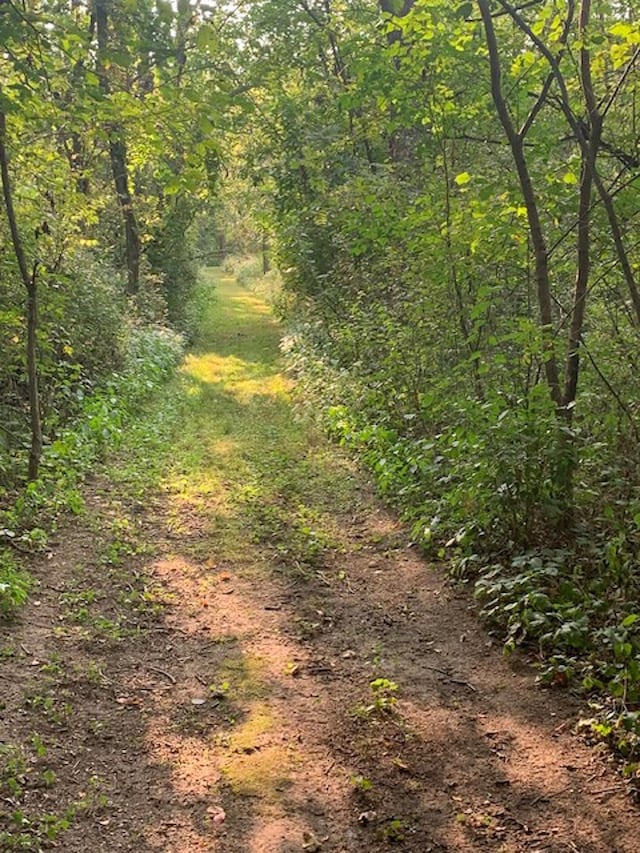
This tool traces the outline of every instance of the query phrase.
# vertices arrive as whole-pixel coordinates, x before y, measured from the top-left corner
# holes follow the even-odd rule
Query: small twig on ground
[[[529,807],[533,807],[542,802],[548,802],[551,796],[548,795],[539,795],[529,803]]]
[[[24,546],[10,537],[6,537],[2,536],[0,540],[3,544],[11,547],[15,550],[24,555],[31,555],[36,553],[33,549]]]
[[[558,797],[570,790],[572,786],[566,786],[558,791],[550,792],[547,794],[542,794],[538,796],[529,803],[529,807],[532,807],[536,805],[541,802],[546,802],[550,801],[554,797]]]
[[[425,664],[425,668],[438,673],[446,677],[451,683],[466,687],[473,692],[477,692],[477,688],[472,684],[465,680],[456,678],[444,669],[429,665]]]
[[[174,685],[177,683],[175,677],[168,672],[158,667],[148,664],[145,666],[150,670],[158,673],[164,676]]]
[[[179,627],[175,626],[164,626],[142,625],[141,623],[140,627],[145,630],[152,630],[161,632],[166,633],[170,633],[175,632],[180,633],[186,636],[193,636],[191,633]]]

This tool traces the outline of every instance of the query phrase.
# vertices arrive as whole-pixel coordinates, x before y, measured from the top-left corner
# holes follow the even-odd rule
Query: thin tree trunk
[[[107,129],[109,136],[109,151],[113,178],[117,199],[121,210],[124,230],[127,273],[127,291],[131,294],[137,293],[139,282],[140,250],[140,242],[138,229],[129,182],[126,146],[123,129],[119,123],[111,123]],[[108,46],[108,0],[95,0],[95,15],[98,46],[97,71],[101,88],[106,96],[111,92],[108,75],[101,59]]]
[[[559,102],[583,155],[583,159],[589,159],[589,143],[585,136],[583,128],[572,111],[568,89],[557,58],[536,34],[513,6],[506,0],[499,0],[500,5],[510,16],[516,25],[528,36],[548,62],[560,90]],[[622,230],[611,193],[607,189],[597,169],[594,161],[592,165],[592,179],[606,212],[616,252],[634,307],[636,325],[640,326],[640,290],[624,242]],[[477,0],[482,10],[484,6],[490,18],[487,0]]]
[[[577,239],[577,267],[572,307],[565,380],[563,399],[570,420],[572,406],[576,398],[578,383],[580,357],[579,353],[585,313],[587,289],[590,272],[590,216],[592,185],[593,185],[592,174],[588,165],[583,163],[580,188],[579,213]]]
[[[319,30],[326,33],[331,53],[333,68],[329,68],[329,63],[324,59],[322,60],[324,69],[336,78],[346,90],[350,87],[351,81],[349,73],[342,57],[336,33],[331,24],[332,13],[331,0],[324,0],[323,4],[324,10],[324,17],[312,8],[308,0],[299,0],[300,5]],[[358,150],[358,142],[355,125],[356,118],[361,120],[363,134],[362,143],[370,171],[376,173],[376,167],[372,147],[368,138],[362,117],[362,110],[349,108],[348,112],[350,135],[353,143],[354,153]]]
[[[579,15],[579,32],[583,46],[580,51],[580,65],[581,81],[589,123],[588,143],[582,150],[582,170],[580,188],[577,240],[577,269],[570,327],[564,394],[564,404],[570,420],[577,393],[580,359],[580,350],[584,321],[587,291],[590,272],[590,226],[592,190],[596,171],[596,160],[601,137],[603,120],[598,109],[592,83],[590,53],[585,44],[584,37],[588,27],[591,8],[591,0],[582,0]]]
[[[553,319],[547,248],[541,224],[536,196],[531,180],[525,155],[523,137],[516,130],[502,92],[500,60],[491,13],[488,0],[477,0],[484,25],[490,62],[492,95],[496,109],[511,148],[527,213],[529,228],[535,263],[535,278],[544,348],[544,365],[546,380],[550,390],[551,396],[559,412],[563,409],[563,402],[557,361],[553,351],[552,323]]]
[[[478,360],[474,357],[475,350],[479,347],[474,347],[471,340],[471,330],[468,319],[462,291],[459,279],[457,266],[454,256],[451,235],[451,200],[450,177],[446,143],[442,141],[440,145],[443,166],[445,199],[445,232],[444,236],[449,275],[456,302],[459,326],[471,361],[472,378],[477,400],[482,400],[484,396],[483,388],[479,370]]]
[[[37,364],[37,324],[38,320],[37,267],[35,263],[32,273],[28,268],[23,246],[16,219],[9,173],[6,146],[6,118],[4,113],[0,111],[0,168],[5,208],[9,225],[14,252],[21,278],[27,294],[27,340],[26,344],[27,366],[27,379],[30,417],[31,443],[28,468],[29,481],[37,479],[42,449],[42,431]]]
[[[113,127],[110,129],[112,136],[109,145],[112,172],[118,201],[121,209],[124,225],[128,290],[129,294],[135,294],[139,287],[140,244],[136,217],[133,208],[133,202],[129,187],[126,148],[120,127]]]
[[[394,163],[400,163],[408,158],[408,153],[411,149],[410,134],[407,128],[398,128],[391,132],[388,148],[390,160]],[[398,18],[402,18],[409,14],[415,5],[416,0],[403,0],[401,6],[391,0],[379,0],[380,11],[384,14]],[[387,45],[390,49],[401,40],[402,32],[400,28],[388,29],[386,36]],[[392,60],[396,71],[400,71],[400,60],[397,56]],[[396,111],[395,107],[391,105],[390,114],[393,119]]]

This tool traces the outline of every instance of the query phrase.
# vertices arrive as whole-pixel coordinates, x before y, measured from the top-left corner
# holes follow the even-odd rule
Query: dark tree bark
[[[28,468],[28,480],[35,480],[38,474],[42,449],[42,431],[37,362],[37,340],[36,336],[38,319],[37,263],[29,270],[16,218],[8,165],[8,157],[6,149],[6,118],[4,113],[0,111],[0,168],[5,210],[9,225],[14,253],[21,277],[27,296],[27,340],[26,345],[27,367],[27,379],[30,417],[31,441]]]
[[[130,294],[136,294],[139,285],[140,243],[138,228],[129,183],[126,144],[123,128],[118,122],[112,122],[107,128],[109,139],[109,152],[116,195],[121,210],[125,240],[127,275],[127,289]],[[110,83],[102,58],[108,46],[108,12],[109,0],[95,0],[94,9],[98,46],[97,70],[101,87],[105,95],[110,94]]]
[[[477,0],[484,26],[489,54],[492,96],[499,117],[510,145],[526,209],[535,266],[535,278],[538,304],[544,344],[544,367],[546,380],[550,390],[551,396],[559,411],[563,409],[563,396],[561,390],[557,360],[553,351],[552,323],[553,319],[548,259],[548,251],[540,219],[537,197],[533,187],[525,154],[523,134],[517,131],[514,124],[502,91],[501,78],[501,65],[492,16],[488,0]]]
[[[592,0],[582,0],[579,15],[579,30],[583,45],[580,51],[580,73],[588,120],[588,142],[583,152],[583,157],[580,188],[577,240],[577,268],[570,328],[564,394],[564,404],[571,418],[572,405],[576,399],[579,375],[580,351],[584,322],[587,292],[590,270],[590,235],[592,200],[592,190],[596,168],[596,160],[600,143],[603,122],[594,93],[592,84],[590,52],[585,45],[584,35],[588,27]]]

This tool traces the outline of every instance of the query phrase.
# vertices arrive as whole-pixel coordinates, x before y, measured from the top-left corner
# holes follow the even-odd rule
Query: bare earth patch
[[[439,572],[402,544],[402,530],[368,497],[368,513],[360,506],[358,519],[343,519],[346,549],[333,555],[319,578],[301,580],[197,562],[179,554],[157,515],[140,528],[157,545],[153,559],[129,558],[165,601],[161,613],[132,612],[117,630],[88,629],[64,615],[60,602],[77,583],[77,565],[96,566],[96,543],[78,519],[60,534],[61,546],[34,567],[41,580],[39,604],[24,623],[2,630],[2,645],[16,650],[3,664],[1,741],[27,743],[36,733],[47,746],[47,757],[33,759],[55,773],[55,785],[30,789],[27,804],[58,815],[71,803],[86,800],[57,846],[70,853],[90,850],[166,851],[379,851],[392,848],[409,851],[636,851],[640,817],[605,758],[571,734],[573,708],[567,698],[536,689],[531,672],[507,663],[469,612],[466,597],[451,590]],[[108,575],[126,575],[121,566],[94,578],[102,613],[116,614],[119,605]],[[372,708],[371,680],[380,676],[399,685],[392,707]]]

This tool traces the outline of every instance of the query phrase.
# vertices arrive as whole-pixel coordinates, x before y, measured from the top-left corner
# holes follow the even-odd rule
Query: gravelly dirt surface
[[[470,611],[467,596],[453,592],[438,572],[403,544],[403,530],[370,498],[369,511],[345,520],[347,547],[309,581],[189,559],[163,527],[161,500],[139,521],[139,534],[156,543],[153,558],[130,557],[131,565],[95,574],[97,541],[79,519],[63,531],[51,557],[34,566],[42,582],[35,619],[2,630],[2,643],[14,645],[17,654],[3,663],[2,742],[26,741],[35,730],[49,746],[44,763],[57,774],[55,786],[29,790],[31,803],[53,814],[84,797],[87,802],[57,844],[64,851],[230,851],[365,851],[399,850],[410,851],[636,851],[640,834],[640,816],[605,757],[570,733],[575,710],[567,696],[536,689],[532,672],[504,660]],[[67,618],[69,593],[87,571],[102,614],[115,613],[132,577],[141,572],[163,608],[158,614],[134,611],[118,632],[86,627]],[[373,708],[369,681],[380,675],[400,685],[392,712]],[[25,707],[25,696],[53,696],[54,711],[33,700]],[[53,659],[61,672],[41,671]],[[105,498],[95,495],[94,512]]]

